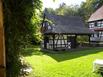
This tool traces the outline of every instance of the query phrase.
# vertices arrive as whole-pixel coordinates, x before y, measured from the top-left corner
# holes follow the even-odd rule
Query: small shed
[[[44,38],[42,42],[42,48],[46,49],[57,50],[65,49],[68,50],[66,49],[76,48],[77,46],[77,40],[76,40],[78,35],[85,35],[90,36],[93,32],[87,28],[84,24],[82,20],[79,16],[68,16],[56,15],[45,13],[44,14],[44,18],[42,24],[41,31],[42,33]]]

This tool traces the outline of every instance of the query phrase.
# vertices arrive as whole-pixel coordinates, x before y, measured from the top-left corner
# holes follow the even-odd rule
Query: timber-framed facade
[[[102,6],[94,12],[90,17],[88,21],[88,25],[90,30],[95,31],[95,33],[91,35],[90,39],[91,43],[96,43],[94,44],[102,45],[103,43],[103,6]]]

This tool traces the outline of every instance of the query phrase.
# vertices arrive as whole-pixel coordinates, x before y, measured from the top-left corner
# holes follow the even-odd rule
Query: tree
[[[96,11],[97,9],[103,5],[103,0],[86,0],[86,2],[82,2],[82,5],[81,3],[80,7],[78,11],[81,17],[87,22],[88,18],[90,17],[92,13]]]
[[[59,8],[58,8],[55,10],[56,14],[60,15],[64,15],[73,16],[78,15],[78,11],[79,7],[78,5],[72,6],[68,6],[64,3],[60,4]]]
[[[103,5],[103,0],[97,0],[97,9]]]
[[[63,3],[59,5],[59,9],[58,7],[55,11],[57,15],[64,15],[65,12],[67,7],[65,3]]]
[[[4,0],[4,22],[5,32],[6,48],[6,55],[7,71],[7,77],[18,77],[18,76],[20,73],[21,66],[20,57],[20,53],[21,49],[25,47],[26,45],[30,44],[30,39],[34,37],[36,41],[37,36],[36,33],[37,33],[39,28],[38,27],[39,22],[40,24],[40,20],[38,16],[37,12],[41,10],[42,5],[40,4],[42,4],[41,0]]]
[[[56,14],[54,9],[52,8],[46,8],[47,12],[50,14]]]

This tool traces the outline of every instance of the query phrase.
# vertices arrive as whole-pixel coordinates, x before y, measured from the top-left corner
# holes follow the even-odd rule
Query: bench
[[[96,59],[93,63],[93,72],[103,72],[103,60],[99,59]]]

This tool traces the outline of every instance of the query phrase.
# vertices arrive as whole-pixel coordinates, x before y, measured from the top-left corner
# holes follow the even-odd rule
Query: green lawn
[[[102,77],[98,74],[93,73],[92,69],[93,61],[96,59],[103,59],[103,48],[90,48],[79,50],[70,51],[58,53],[55,54],[51,53],[43,53],[39,51],[39,48],[28,48],[30,49],[26,49],[24,53],[23,52],[25,60],[30,64],[33,69],[32,73],[27,77]]]

